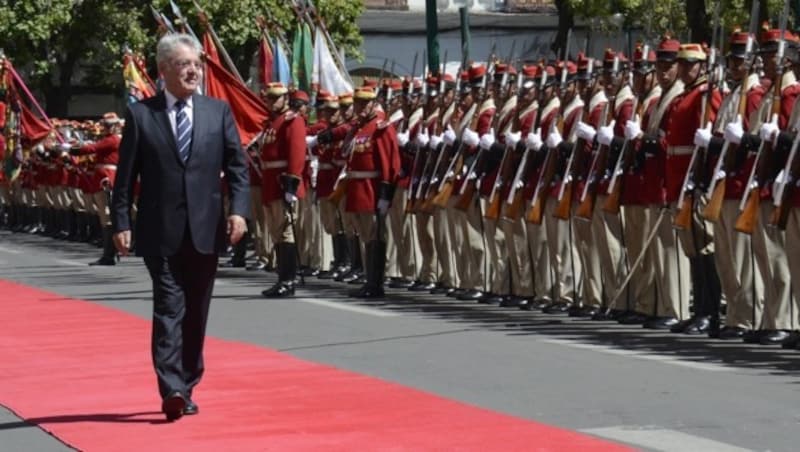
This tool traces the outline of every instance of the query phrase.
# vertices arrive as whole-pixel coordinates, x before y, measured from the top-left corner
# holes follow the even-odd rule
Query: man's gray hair
[[[159,41],[157,45],[157,52],[156,57],[157,65],[160,66],[171,59],[174,52],[177,46],[183,45],[197,51],[198,54],[202,54],[203,49],[200,43],[191,35],[180,33],[174,33],[172,34],[165,34]]]

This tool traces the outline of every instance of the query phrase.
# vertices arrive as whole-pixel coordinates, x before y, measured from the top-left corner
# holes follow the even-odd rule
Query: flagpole
[[[307,7],[304,14],[308,15],[308,8],[313,12],[316,19],[316,25],[321,28],[321,30],[327,42],[329,49],[334,49],[331,52],[334,56],[335,61],[351,86],[354,86],[353,82],[347,70],[344,62],[343,62],[335,44],[330,35],[328,29],[319,13],[311,0],[307,0]]]
[[[197,2],[193,0],[194,5],[200,16],[200,20],[203,25],[205,25],[206,29],[211,35],[213,41],[225,61],[226,65],[228,65],[231,71],[236,77],[240,81],[244,84],[244,80],[226,50],[216,33],[207,16],[204,11]]]

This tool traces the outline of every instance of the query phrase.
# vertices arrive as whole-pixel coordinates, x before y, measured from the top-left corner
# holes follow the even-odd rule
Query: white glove
[[[448,125],[448,126],[442,137],[446,145],[451,145],[455,142],[456,138],[456,136],[455,132],[452,128],[452,127]]]
[[[529,132],[526,138],[526,146],[531,149],[535,152],[539,151],[543,145],[543,142],[541,136],[541,129],[537,129],[536,132]]]
[[[708,122],[705,128],[701,128],[696,130],[694,137],[694,145],[700,147],[707,148],[712,136],[711,130],[712,124],[711,122]]]
[[[390,205],[390,204],[389,200],[381,199],[379,199],[377,205],[378,212],[382,215],[386,215],[389,209]]]
[[[70,143],[66,142],[64,142],[59,144],[59,147],[61,151],[67,153],[70,151],[71,147]]]
[[[726,141],[737,145],[740,144],[744,133],[741,115],[737,115],[736,120],[726,125],[724,132],[724,138]]]
[[[580,120],[576,127],[576,136],[583,139],[587,141],[593,141],[596,134],[597,133],[594,127],[591,126]]]
[[[779,131],[779,128],[777,124],[777,115],[773,115],[772,121],[768,122],[762,124],[760,131],[760,138],[764,141],[772,141],[776,138]]]
[[[505,143],[508,147],[515,148],[521,139],[521,132],[511,133],[513,132],[506,132],[505,137]]]
[[[637,114],[634,120],[628,120],[626,123],[624,132],[626,140],[633,140],[639,138],[642,134],[642,132],[639,115]]]
[[[427,129],[423,129],[416,135],[415,140],[416,144],[421,148],[423,148],[427,146],[430,140]]]
[[[284,199],[286,203],[290,205],[294,205],[298,200],[298,198],[293,194],[286,192],[284,196]]]
[[[431,137],[430,135],[429,145],[431,149],[437,149],[439,145],[443,142],[443,138],[442,135],[432,135]]]
[[[549,149],[553,149],[557,147],[563,140],[562,136],[556,128],[547,136],[546,143]]]
[[[316,147],[318,141],[317,136],[306,136],[306,141],[307,147],[310,149],[314,149],[312,148]]]
[[[494,130],[495,129],[491,129],[489,133],[484,134],[480,139],[480,147],[484,150],[489,150],[496,141]]]
[[[600,127],[597,134],[597,139],[598,143],[602,145],[609,146],[611,143],[614,137],[615,120],[613,120],[606,126]]]
[[[398,145],[401,147],[405,146],[409,141],[409,134],[406,130],[405,132],[401,132],[397,133]]]
[[[462,137],[464,144],[470,147],[474,147],[478,145],[480,141],[480,136],[475,132],[468,128],[464,130]]]

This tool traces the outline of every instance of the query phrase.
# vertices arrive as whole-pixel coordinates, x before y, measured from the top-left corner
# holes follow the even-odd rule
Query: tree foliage
[[[122,49],[126,45],[143,53],[153,67],[157,27],[149,8],[150,3],[134,0],[0,0],[0,44],[34,90],[44,94],[49,112],[56,115],[64,114],[75,82],[105,91],[121,89],[123,83],[121,73]],[[260,15],[269,16],[269,20],[289,38],[297,19],[291,7],[292,0],[198,0],[199,5],[204,9],[221,40],[240,70],[247,68],[250,59],[258,44],[259,32],[255,19]],[[316,5],[328,26],[334,41],[350,55],[358,56],[362,40],[356,21],[363,11],[363,0],[316,0]],[[177,0],[177,4],[195,31],[202,33],[193,0]],[[151,3],[171,20],[175,19],[168,0],[156,0]]]

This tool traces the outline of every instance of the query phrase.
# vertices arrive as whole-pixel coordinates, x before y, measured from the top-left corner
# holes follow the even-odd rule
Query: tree
[[[0,41],[5,47],[5,51],[33,90],[44,97],[48,114],[55,116],[66,116],[68,103],[74,91],[73,85],[78,82],[99,92],[121,92],[123,84],[121,73],[122,48],[126,45],[145,54],[151,68],[155,68],[156,23],[149,10],[149,3],[136,0],[19,0],[11,2],[0,0]],[[269,13],[276,25],[287,32],[297,23],[289,0],[199,0],[239,70],[247,68],[250,58],[256,49],[259,37],[255,19],[258,15]],[[358,56],[361,38],[356,22],[363,10],[363,1],[337,0],[318,0],[315,4],[326,21],[335,42],[349,54]],[[176,2],[196,32],[202,32],[192,0],[180,0]],[[168,0],[157,0],[152,3],[170,19],[174,18]]]

